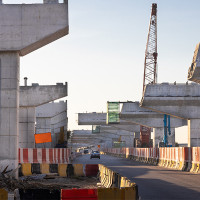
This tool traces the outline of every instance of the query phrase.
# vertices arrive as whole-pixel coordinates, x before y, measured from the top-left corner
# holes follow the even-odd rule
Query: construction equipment
[[[155,4],[152,4],[151,16],[150,19],[148,36],[147,40],[145,53],[144,68],[143,87],[143,91],[144,93],[145,86],[148,84],[153,84],[157,83],[157,55],[158,57],[157,48],[157,4],[153,3]],[[145,129],[145,127],[141,126],[140,128],[141,130]],[[142,138],[142,132],[140,132]],[[149,140],[150,142],[150,137]],[[145,144],[148,145],[150,144]]]
[[[168,115],[164,114],[164,121],[163,119],[164,125],[164,136],[163,140],[164,144],[164,147],[168,147],[169,146],[168,143],[168,136],[167,138],[168,134],[171,135],[170,122],[170,115]]]
[[[145,54],[144,69],[143,88],[143,94],[144,92],[145,86],[148,84],[153,84],[157,83],[157,59],[158,55],[157,50],[157,4],[153,3],[152,6],[150,21],[149,28],[148,36],[147,41]],[[168,115],[164,115],[164,139],[163,137],[164,146],[168,146],[168,141],[167,136],[171,134],[170,127],[170,116]],[[168,121],[168,125],[167,123]]]
[[[148,36],[147,41],[145,54],[144,69],[143,88],[143,92],[146,84],[153,84],[157,83],[157,55],[158,57],[157,48],[157,4],[152,4],[152,8],[150,20]]]

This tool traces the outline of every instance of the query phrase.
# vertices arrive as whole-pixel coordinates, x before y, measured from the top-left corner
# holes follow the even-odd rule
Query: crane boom
[[[144,69],[143,89],[144,92],[145,85],[149,84],[153,84],[157,83],[157,55],[158,57],[157,49],[157,4],[153,3],[155,4],[152,4],[152,7],[150,20],[149,29],[147,41],[145,54]]]

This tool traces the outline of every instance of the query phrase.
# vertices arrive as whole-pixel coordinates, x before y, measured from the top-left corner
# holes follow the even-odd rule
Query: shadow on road
[[[101,155],[101,159],[92,159],[91,161],[89,155],[84,155],[76,160],[74,163],[91,164],[102,164],[124,176],[128,178],[139,186],[139,194],[142,199],[149,200],[171,200],[188,199],[186,200],[200,199],[200,174],[194,174],[161,167],[149,165],[144,163],[134,161],[123,158],[112,157],[112,156]]]

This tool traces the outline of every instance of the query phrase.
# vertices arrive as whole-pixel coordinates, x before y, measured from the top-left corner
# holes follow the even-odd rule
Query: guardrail
[[[105,148],[103,151],[108,154],[120,157],[124,157],[138,161],[170,168],[173,168],[178,170],[194,172],[200,172],[200,147],[164,147],[162,148]]]

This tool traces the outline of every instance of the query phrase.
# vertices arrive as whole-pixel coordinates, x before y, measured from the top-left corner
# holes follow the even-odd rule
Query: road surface
[[[90,154],[84,155],[77,158],[72,163],[91,164],[102,164],[117,172],[126,177],[137,184],[139,188],[139,195],[142,200],[186,200],[200,199],[200,174],[196,174],[192,173],[179,171],[171,169],[155,166],[153,166],[146,164],[130,160],[123,158],[119,158],[106,155],[101,155],[101,159],[90,159]]]

